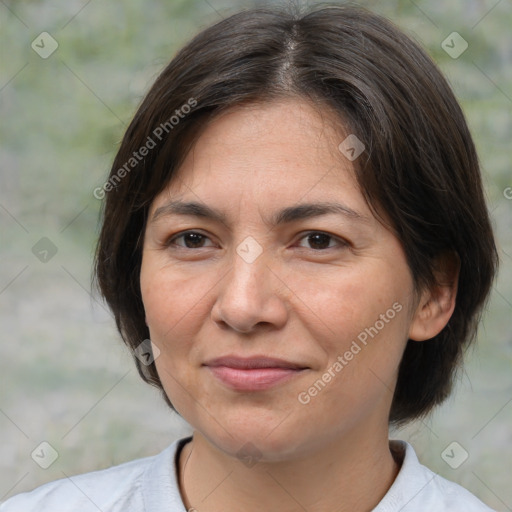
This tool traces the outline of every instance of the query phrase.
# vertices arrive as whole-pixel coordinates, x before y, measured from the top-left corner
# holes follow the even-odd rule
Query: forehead
[[[204,129],[166,189],[154,201],[152,212],[171,196],[204,201],[224,207],[237,203],[240,209],[254,203],[264,210],[277,202],[289,204],[300,202],[343,200],[344,204],[356,210],[368,210],[356,181],[352,163],[337,147],[346,137],[349,131],[332,112],[302,100],[288,99],[269,103],[261,103],[235,107],[217,117]]]

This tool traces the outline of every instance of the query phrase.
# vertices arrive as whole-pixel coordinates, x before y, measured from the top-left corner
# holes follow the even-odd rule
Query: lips
[[[295,377],[304,371],[309,367],[296,363],[277,358],[259,357],[244,358],[233,356],[227,356],[208,361],[205,365],[216,379],[220,380],[223,384],[232,389],[239,391],[259,391],[268,389],[283,383]]]

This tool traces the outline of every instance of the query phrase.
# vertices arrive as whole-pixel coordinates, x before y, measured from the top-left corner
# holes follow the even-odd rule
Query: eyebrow
[[[300,220],[308,219],[330,214],[341,215],[355,221],[369,223],[371,219],[344,205],[339,203],[329,202],[320,202],[316,203],[304,203],[287,207],[273,214],[270,219],[264,222],[272,227],[289,223]],[[160,218],[174,215],[198,217],[219,222],[228,225],[226,215],[220,211],[198,202],[184,202],[180,200],[171,200],[162,206],[156,209],[150,222],[154,222]]]

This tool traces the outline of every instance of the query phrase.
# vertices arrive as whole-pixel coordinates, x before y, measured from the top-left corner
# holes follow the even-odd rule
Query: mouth
[[[259,391],[266,390],[290,380],[308,370],[307,366],[277,358],[259,357],[244,358],[233,356],[227,356],[211,360],[204,364],[215,378],[231,389],[239,391]]]

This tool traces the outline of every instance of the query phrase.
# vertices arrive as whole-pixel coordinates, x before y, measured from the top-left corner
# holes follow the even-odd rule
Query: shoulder
[[[167,487],[172,490],[175,483],[174,458],[179,441],[176,441],[159,454],[154,456],[138,459],[102,470],[66,477],[43,485],[31,491],[14,496],[0,505],[0,512],[69,512],[73,511],[90,512],[143,512],[150,509],[146,508],[147,495],[149,491],[146,484],[152,482],[156,476],[167,479]]]
[[[144,510],[136,505],[140,500],[140,487],[141,477],[154,457],[150,457],[133,461],[106,469],[64,478],[43,485],[30,492],[26,492],[13,497],[0,506],[0,512],[36,512],[51,511],[56,512],[78,510],[85,512],[103,510],[122,510],[119,506],[125,506],[127,510]],[[111,508],[115,502],[117,508]]]
[[[434,510],[438,512],[447,512],[457,510],[464,510],[464,512],[494,512],[470,492],[461,486],[438,475],[420,463],[412,446],[404,441],[391,441],[390,445],[395,453],[399,453],[403,459],[402,467],[395,481],[379,505],[375,508],[373,512],[390,512],[398,510],[405,512],[430,512]]]

